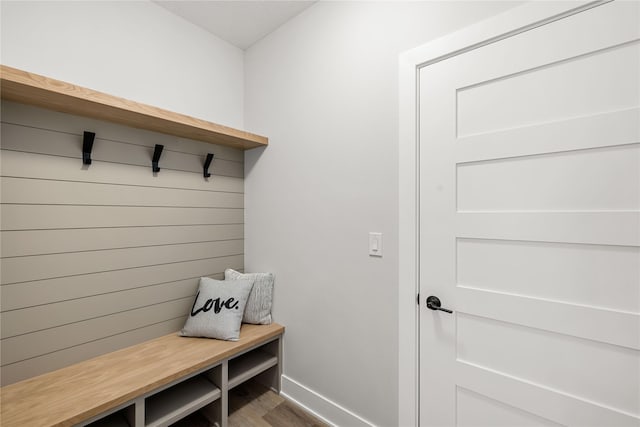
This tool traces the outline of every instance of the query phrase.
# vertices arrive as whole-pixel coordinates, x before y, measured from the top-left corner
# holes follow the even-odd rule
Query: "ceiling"
[[[238,0],[234,1],[201,1],[154,0],[158,5],[215,35],[244,50],[316,2],[308,0],[295,1],[275,1],[271,0],[255,1]]]

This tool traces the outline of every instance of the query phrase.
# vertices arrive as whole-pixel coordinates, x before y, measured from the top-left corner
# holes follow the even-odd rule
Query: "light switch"
[[[382,257],[382,233],[376,232],[369,232],[369,256],[375,256]]]

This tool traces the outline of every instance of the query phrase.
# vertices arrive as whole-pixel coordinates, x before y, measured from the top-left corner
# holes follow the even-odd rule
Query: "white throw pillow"
[[[243,320],[244,323],[259,324],[272,324],[272,319],[271,312],[273,299],[274,277],[273,273],[241,273],[232,269],[225,269],[225,280],[252,280],[254,284],[250,294],[245,308]]]
[[[192,308],[180,335],[192,337],[205,337],[233,341],[238,341],[242,319],[247,300],[253,285],[253,280],[243,280],[223,281],[202,277],[199,286]]]

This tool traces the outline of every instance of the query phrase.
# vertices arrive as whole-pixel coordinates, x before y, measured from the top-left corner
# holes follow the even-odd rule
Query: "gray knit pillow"
[[[225,269],[225,280],[235,280],[246,279],[253,280],[254,284],[250,294],[245,308],[243,320],[244,323],[261,324],[270,324],[272,320],[271,314],[273,298],[274,276],[272,273],[241,273],[232,269]]]
[[[242,319],[247,300],[253,284],[253,280],[243,280],[223,281],[202,277],[200,281],[200,285],[191,310],[184,326],[180,333],[182,336],[215,338],[225,340],[238,341]]]

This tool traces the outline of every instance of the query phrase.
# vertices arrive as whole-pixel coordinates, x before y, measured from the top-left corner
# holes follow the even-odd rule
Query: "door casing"
[[[398,378],[398,426],[419,426],[419,328],[418,324],[420,307],[416,303],[419,286],[419,186],[420,167],[419,160],[418,96],[419,84],[419,70],[428,65],[507,38],[590,8],[598,6],[609,1],[539,2],[533,1],[401,54],[399,60],[399,280]],[[419,301],[422,307],[425,301]]]

